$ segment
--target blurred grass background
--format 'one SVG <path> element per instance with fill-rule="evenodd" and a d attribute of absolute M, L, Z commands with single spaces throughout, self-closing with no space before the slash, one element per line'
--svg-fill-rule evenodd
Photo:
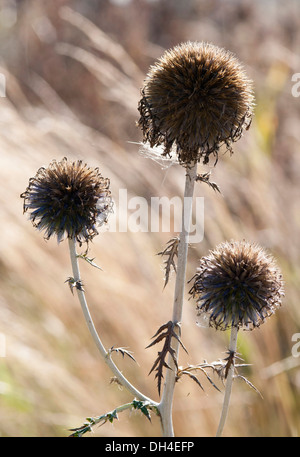
<path fill-rule="evenodd" d="M 284 276 L 286 291 L 283 307 L 258 330 L 239 333 L 238 351 L 250 366 L 242 372 L 262 393 L 263 399 L 241 381 L 235 382 L 228 420 L 224 432 L 226 436 L 300 436 L 300 358 L 292 357 L 292 335 L 300 331 L 299 285 L 300 267 L 299 259 L 300 99 L 292 96 L 292 75 L 300 71 L 300 2 L 296 0 L 233 1 L 169 0 L 53 0 L 1 0 L 0 5 L 0 71 L 6 77 L 6 97 L 0 98 L 1 222 L 0 253 L 0 333 L 5 341 L 6 356 L 0 358 L 0 436 L 68 436 L 68 429 L 81 425 L 87 416 L 100 415 L 131 399 L 129 394 L 110 382 L 110 375 L 91 340 L 77 300 L 64 282 L 71 273 L 67 243 L 58 245 L 54 239 L 46 242 L 23 215 L 20 196 L 40 166 L 47 166 L 52 159 L 82 159 L 92 166 L 99 166 L 104 176 L 110 178 L 113 195 L 117 201 L 119 189 L 128 189 L 128 196 L 182 196 L 184 170 L 176 165 L 166 170 L 140 154 L 135 143 L 142 139 L 137 127 L 139 91 L 148 68 L 166 49 L 186 40 L 205 40 L 233 51 L 244 64 L 255 84 L 256 112 L 251 128 L 234 147 L 234 156 L 221 155 L 217 167 L 203 167 L 203 171 L 212 170 L 212 179 L 221 187 L 222 195 L 216 194 L 205 185 L 197 185 L 196 195 L 205 197 L 205 239 L 190 250 L 187 278 L 193 277 L 199 258 L 220 242 L 234 238 L 256 241 L 275 254 Z M 92 315 L 106 347 L 123 346 L 133 351 L 138 365 L 117 355 L 115 359 L 125 374 L 140 390 L 157 400 L 154 376 L 148 374 L 159 347 L 145 349 L 158 327 L 171 318 L 174 277 L 163 291 L 162 258 L 156 255 L 174 233 L 114 233 L 106 231 L 94 239 L 90 254 L 102 268 L 102 272 L 82 263 L 82 274 Z M 200 376 L 204 392 L 189 378 L 177 384 L 174 403 L 174 424 L 177 436 L 215 436 L 223 397 Z M 229 334 L 197 327 L 193 302 L 186 298 L 181 337 L 189 353 L 180 355 L 181 365 L 224 358 Z M 139 413 L 123 412 L 117 422 L 95 429 L 95 436 L 160 436 L 160 423 L 154 416 L 151 424 Z"/>

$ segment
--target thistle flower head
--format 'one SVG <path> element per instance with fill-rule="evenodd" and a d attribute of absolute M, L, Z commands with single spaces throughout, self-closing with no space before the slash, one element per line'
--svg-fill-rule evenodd
<path fill-rule="evenodd" d="M 201 258 L 200 265 L 193 279 L 194 283 L 189 293 L 197 300 L 198 316 L 205 312 L 209 320 L 209 325 L 222 330 L 235 326 L 251 329 L 257 327 L 281 305 L 281 299 L 284 294 L 282 276 L 273 258 L 257 245 L 244 241 L 232 241 L 221 244 L 206 257 Z"/>
<path fill-rule="evenodd" d="M 80 160 L 73 162 L 69 162 L 66 157 L 59 162 L 53 160 L 47 168 L 41 167 L 35 176 L 30 179 L 27 189 L 21 196 L 24 200 L 23 206 L 24 212 L 29 211 L 30 219 L 35 227 L 45 232 L 45 236 L 47 240 L 55 234 L 60 242 L 64 237 L 73 238 L 80 242 L 91 240 L 98 233 L 96 226 L 100 226 L 107 221 L 108 216 L 112 209 L 112 202 L 108 179 L 102 177 L 98 168 L 90 168 Z"/>
<path fill-rule="evenodd" d="M 163 155 L 170 156 L 172 149 L 175 145 L 179 161 L 183 166 L 203 159 L 203 163 L 207 163 L 211 154 L 217 157 L 219 148 L 224 144 L 231 152 L 231 143 L 237 141 L 241 136 L 244 129 L 249 127 L 251 119 L 254 99 L 252 89 L 252 83 L 247 77 L 243 68 L 233 54 L 223 49 L 208 43 L 187 42 L 168 50 L 150 69 L 141 91 L 141 98 L 138 108 L 140 115 L 138 125 L 143 129 L 143 142 L 149 142 L 151 147 L 163 145 L 164 149 Z"/>

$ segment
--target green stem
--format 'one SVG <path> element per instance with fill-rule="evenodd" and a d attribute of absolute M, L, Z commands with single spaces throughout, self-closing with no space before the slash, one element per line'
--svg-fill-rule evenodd
<path fill-rule="evenodd" d="M 70 436 L 75 437 L 81 437 L 86 433 L 91 432 L 93 427 L 98 424 L 102 425 L 108 421 L 113 422 L 113 420 L 118 419 L 118 418 L 117 414 L 127 409 L 132 408 L 132 403 L 127 403 L 116 408 L 112 411 L 108 413 L 95 417 L 90 417 L 86 418 L 86 422 L 80 427 L 75 428 L 70 430 L 73 432 Z"/>
<path fill-rule="evenodd" d="M 234 374 L 234 360 L 229 369 L 227 377 L 225 391 L 222 411 L 218 428 L 216 435 L 216 437 L 220 437 L 223 431 L 227 416 L 229 408 L 230 399 Z M 229 348 L 229 351 L 235 353 L 237 345 L 238 327 L 232 327 L 231 332 Z"/>
<path fill-rule="evenodd" d="M 189 236 L 192 212 L 192 202 L 194 190 L 194 186 L 197 172 L 197 162 L 193 166 L 187 169 L 185 185 L 183 210 L 182 215 L 182 230 L 180 236 L 178 250 L 178 257 L 175 289 L 172 320 L 174 324 L 180 324 L 182 319 L 183 300 L 184 294 L 186 270 Z M 161 416 L 163 437 L 174 437 L 172 417 L 172 407 L 176 378 L 176 367 L 170 355 L 168 363 L 171 369 L 167 369 L 162 397 L 158 408 Z M 179 344 L 174 337 L 172 347 L 175 351 L 176 360 L 178 360 Z"/>
<path fill-rule="evenodd" d="M 143 394 L 132 385 L 125 377 L 120 371 L 111 358 L 110 352 L 106 350 L 97 332 L 95 327 L 86 301 L 85 294 L 83 290 L 77 289 L 78 298 L 87 324 L 92 337 L 99 351 L 105 362 L 108 366 L 114 375 L 123 386 L 133 395 L 138 399 L 144 401 L 148 401 L 155 406 L 158 404 Z M 69 247 L 71 262 L 73 271 L 74 281 L 81 281 L 80 272 L 78 262 L 78 258 L 76 250 L 76 241 L 73 239 L 69 239 Z"/>

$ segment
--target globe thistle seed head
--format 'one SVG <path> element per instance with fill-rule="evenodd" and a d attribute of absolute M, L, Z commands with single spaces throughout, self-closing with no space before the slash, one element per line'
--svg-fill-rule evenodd
<path fill-rule="evenodd" d="M 143 142 L 149 142 L 151 147 L 164 145 L 164 155 L 170 156 L 172 148 L 176 149 L 180 164 L 186 165 L 203 159 L 203 163 L 207 163 L 211 154 L 217 157 L 219 149 L 224 144 L 231 152 L 231 143 L 236 141 L 241 137 L 243 130 L 248 128 L 251 121 L 254 98 L 252 88 L 252 82 L 248 79 L 242 66 L 232 53 L 209 43 L 187 42 L 168 50 L 150 69 L 144 83 L 138 108 L 140 115 L 138 125 L 143 129 Z"/>
<path fill-rule="evenodd" d="M 284 293 L 282 276 L 273 258 L 257 245 L 244 241 L 224 242 L 200 260 L 200 265 L 193 279 L 194 283 L 190 291 L 191 295 L 196 299 L 198 315 L 205 314 L 209 321 L 209 325 L 222 330 L 233 327 L 252 329 L 257 327 L 281 305 L 281 300 Z"/>
<path fill-rule="evenodd" d="M 23 209 L 30 214 L 30 219 L 35 227 L 45 232 L 46 240 L 54 234 L 60 242 L 65 236 L 75 239 L 81 243 L 92 239 L 98 232 L 96 228 L 106 222 L 109 214 L 112 210 L 112 202 L 109 179 L 103 177 L 97 168 L 90 168 L 80 160 L 73 162 L 69 162 L 65 157 L 59 162 L 53 160 L 47 168 L 40 168 L 35 176 L 30 179 L 27 189 L 21 196 L 24 200 Z"/>

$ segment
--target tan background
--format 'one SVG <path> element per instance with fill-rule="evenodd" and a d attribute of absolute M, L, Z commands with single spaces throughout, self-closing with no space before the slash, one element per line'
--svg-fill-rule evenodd
<path fill-rule="evenodd" d="M 300 5 L 298 1 L 147 1 L 16 1 L 2 0 L 0 11 L 0 71 L 6 76 L 6 97 L 0 98 L 0 214 L 1 220 L 0 255 L 0 331 L 6 343 L 6 357 L 0 357 L 0 436 L 67 436 L 69 428 L 81 425 L 87 416 L 100 415 L 133 398 L 127 392 L 110 383 L 110 375 L 91 340 L 78 303 L 64 282 L 71 273 L 67 243 L 58 245 L 54 239 L 46 242 L 22 213 L 21 194 L 40 166 L 47 166 L 53 158 L 83 159 L 91 166 L 99 166 L 104 176 L 110 177 L 113 196 L 117 198 L 119 189 L 127 189 L 129 196 L 182 196 L 184 169 L 175 166 L 166 170 L 141 155 L 135 142 L 141 141 L 141 133 L 137 128 L 139 91 L 148 68 L 167 48 L 186 40 L 205 40 L 233 51 L 245 64 L 248 74 L 255 82 L 256 112 L 252 127 L 234 147 L 234 156 L 221 155 L 217 167 L 205 167 L 212 170 L 212 178 L 222 188 L 222 197 L 203 185 L 197 185 L 196 196 L 205 196 L 205 238 L 190 250 L 187 277 L 193 276 L 199 258 L 220 242 L 234 238 L 255 241 L 269 249 L 277 258 L 286 282 L 286 294 L 283 307 L 258 330 L 240 333 L 238 350 L 250 366 L 242 372 L 262 392 L 263 400 L 242 381 L 235 382 L 229 416 L 224 433 L 228 436 L 300 436 L 300 359 L 291 356 L 293 334 L 300 331 L 299 282 L 299 180 L 300 176 L 299 133 L 300 98 L 292 97 L 292 75 L 300 71 Z M 157 328 L 171 318 L 174 276 L 163 292 L 162 259 L 156 255 L 174 233 L 105 233 L 95 237 L 90 253 L 103 268 L 103 273 L 82 263 L 81 270 L 92 314 L 106 347 L 123 346 L 133 351 L 138 365 L 116 354 L 115 359 L 128 377 L 140 389 L 157 400 L 154 376 L 148 374 L 159 347 L 145 350 Z M 200 377 L 204 392 L 189 378 L 177 385 L 174 404 L 174 423 L 177 436 L 215 436 L 223 396 Z M 186 298 L 181 337 L 190 354 L 181 353 L 181 365 L 224 358 L 229 334 L 197 327 L 194 302 Z M 151 424 L 139 413 L 123 412 L 117 422 L 95 429 L 95 436 L 160 436 L 160 424 L 154 416 Z"/>

